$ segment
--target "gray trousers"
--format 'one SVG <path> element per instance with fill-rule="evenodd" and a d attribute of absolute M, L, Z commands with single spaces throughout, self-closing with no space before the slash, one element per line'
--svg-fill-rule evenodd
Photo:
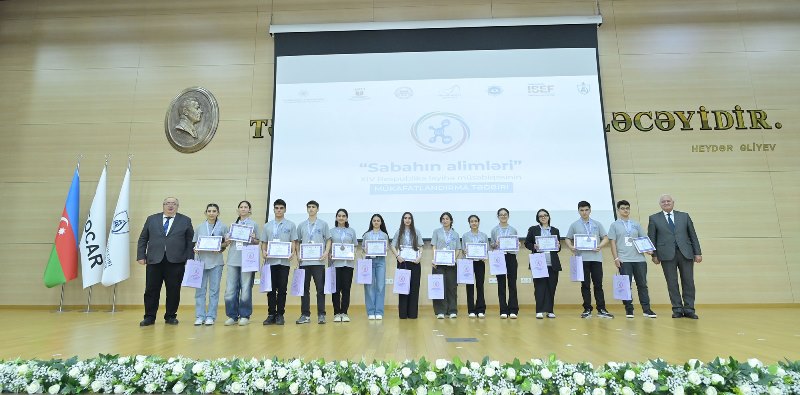
<path fill-rule="evenodd" d="M 665 261 L 661 261 L 662 269 L 666 280 L 668 291 L 673 313 L 681 313 L 686 314 L 695 312 L 695 288 L 693 272 L 694 266 L 693 259 L 686 259 L 676 246 L 675 256 L 673 260 Z M 679 284 L 679 275 L 680 277 L 680 287 Z"/>
<path fill-rule="evenodd" d="M 434 274 L 443 274 L 444 282 L 444 299 L 433 299 L 434 314 L 443 314 L 447 315 L 452 314 L 457 314 L 457 270 L 455 266 L 447 266 L 439 265 L 431 271 Z"/>

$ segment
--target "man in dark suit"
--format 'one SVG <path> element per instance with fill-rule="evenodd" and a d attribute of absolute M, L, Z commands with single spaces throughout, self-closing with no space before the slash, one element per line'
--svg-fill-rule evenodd
<path fill-rule="evenodd" d="M 159 303 L 162 281 L 166 288 L 166 311 L 164 315 L 166 324 L 178 325 L 177 312 L 180 300 L 180 290 L 186 262 L 193 254 L 193 245 L 192 241 L 194 233 L 190 217 L 177 213 L 179 205 L 178 198 L 168 197 L 163 202 L 163 212 L 151 215 L 146 220 L 138 241 L 137 256 L 138 263 L 146 266 L 146 285 L 144 295 L 145 315 L 139 326 L 154 325 Z"/>
<path fill-rule="evenodd" d="M 699 241 L 692 221 L 688 213 L 673 210 L 674 206 L 674 200 L 669 194 L 660 196 L 659 203 L 663 211 L 649 216 L 648 234 L 656 249 L 653 259 L 654 263 L 661 265 L 666 280 L 674 318 L 686 317 L 693 319 L 698 319 L 695 309 L 695 287 L 693 275 L 694 264 L 702 262 L 702 256 Z M 680 288 L 677 280 L 680 273 Z"/>

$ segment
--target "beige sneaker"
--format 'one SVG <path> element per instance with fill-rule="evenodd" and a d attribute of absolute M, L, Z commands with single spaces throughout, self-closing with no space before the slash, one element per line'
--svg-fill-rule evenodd
<path fill-rule="evenodd" d="M 341 314 L 340 316 L 341 322 L 351 322 L 351 320 L 347 314 Z"/>
<path fill-rule="evenodd" d="M 232 318 L 228 318 L 224 323 L 225 326 L 230 326 L 236 324 L 237 322 L 236 320 Z"/>

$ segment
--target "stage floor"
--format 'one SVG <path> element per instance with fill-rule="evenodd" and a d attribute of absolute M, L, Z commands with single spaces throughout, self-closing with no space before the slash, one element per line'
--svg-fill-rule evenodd
<path fill-rule="evenodd" d="M 780 306 L 698 306 L 699 320 L 671 319 L 668 306 L 654 306 L 658 319 L 645 318 L 637 308 L 637 318 L 629 319 L 619 315 L 614 319 L 579 319 L 580 307 L 558 307 L 558 319 L 536 320 L 531 306 L 524 306 L 518 320 L 502 319 L 492 312 L 486 319 L 467 318 L 463 312 L 457 319 L 436 320 L 429 306 L 421 306 L 419 320 L 398 320 L 396 310 L 389 308 L 383 321 L 367 321 L 362 305 L 351 308 L 350 323 L 333 323 L 330 313 L 327 324 L 294 324 L 299 308 L 290 305 L 286 326 L 262 326 L 266 311 L 258 308 L 251 324 L 243 327 L 223 325 L 224 314 L 213 327 L 193 327 L 193 308 L 185 307 L 179 311 L 179 326 L 167 326 L 160 318 L 154 326 L 139 328 L 143 308 L 130 306 L 115 313 L 69 311 L 61 313 L 40 309 L 0 309 L 6 323 L 0 341 L 0 358 L 67 358 L 76 355 L 83 358 L 104 354 L 153 354 L 165 356 L 183 355 L 194 358 L 241 357 L 267 357 L 317 359 L 416 359 L 424 356 L 429 359 L 459 357 L 463 360 L 480 360 L 485 356 L 502 361 L 545 357 L 552 353 L 562 360 L 574 362 L 587 360 L 599 364 L 609 361 L 640 361 L 659 357 L 678 364 L 692 358 L 710 360 L 717 356 L 732 356 L 738 359 L 754 357 L 766 362 L 800 358 L 800 305 Z M 623 311 L 620 305 L 612 313 Z"/>

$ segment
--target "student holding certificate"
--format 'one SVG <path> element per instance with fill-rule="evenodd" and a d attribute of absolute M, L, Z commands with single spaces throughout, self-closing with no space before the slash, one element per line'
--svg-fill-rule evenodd
<path fill-rule="evenodd" d="M 436 229 L 433 233 L 431 241 L 434 259 L 432 265 L 432 274 L 442 274 L 444 281 L 444 299 L 433 299 L 434 312 L 437 319 L 444 319 L 446 314 L 451 318 L 457 318 L 457 274 L 455 265 L 456 253 L 462 249 L 459 234 L 452 227 L 453 218 L 449 212 L 445 212 L 440 215 L 440 221 L 442 228 Z M 438 257 L 436 252 L 439 251 Z"/>
<path fill-rule="evenodd" d="M 466 284 L 466 290 L 468 314 L 469 318 L 485 318 L 486 308 L 484 290 L 485 268 L 485 263 L 484 259 L 488 259 L 488 236 L 484 233 L 479 231 L 480 218 L 476 215 L 470 215 L 468 219 L 470 230 L 462 235 L 462 243 L 464 247 L 464 253 L 467 259 L 471 259 L 473 263 L 473 271 L 475 278 L 475 284 Z"/>
<path fill-rule="evenodd" d="M 639 300 L 644 316 L 650 318 L 658 317 L 651 309 L 647 281 L 647 266 L 644 254 L 637 251 L 633 243 L 635 238 L 648 236 L 641 225 L 636 221 L 630 218 L 630 203 L 626 200 L 620 200 L 617 204 L 619 219 L 609 226 L 608 236 L 611 243 L 611 249 L 615 264 L 622 275 L 628 275 L 631 280 L 635 279 Z M 634 308 L 632 300 L 623 300 L 627 318 L 634 318 Z"/>
<path fill-rule="evenodd" d="M 238 206 L 238 216 L 236 222 L 229 227 L 228 240 L 233 244 L 228 253 L 226 283 L 226 291 L 224 296 L 227 319 L 224 324 L 228 326 L 237 324 L 241 326 L 248 325 L 252 310 L 252 289 L 254 282 L 255 272 L 242 272 L 242 249 L 246 246 L 259 244 L 260 230 L 258 225 L 250 218 L 251 212 L 251 203 L 245 200 L 240 202 Z M 234 234 L 232 228 L 236 226 L 240 229 L 250 228 L 249 240 L 245 241 L 237 240 L 230 240 L 231 237 L 237 238 L 242 237 Z"/>
<path fill-rule="evenodd" d="M 282 199 L 277 199 L 273 204 L 273 210 L 275 218 L 264 225 L 261 239 L 263 255 L 266 259 L 265 264 L 269 264 L 272 284 L 272 290 L 267 293 L 268 305 L 268 316 L 262 325 L 285 325 L 285 320 L 284 316 L 290 266 L 290 257 L 296 255 L 294 242 L 297 238 L 296 225 L 284 217 L 286 210 L 286 202 Z M 287 252 L 284 244 L 275 244 L 270 252 L 270 242 L 289 243 Z M 284 256 L 288 252 L 289 257 Z"/>
<path fill-rule="evenodd" d="M 200 250 L 198 241 L 202 238 L 206 240 L 216 238 L 220 241 L 227 233 L 227 226 L 218 220 L 219 206 L 214 203 L 209 203 L 205 212 L 207 219 L 195 229 L 193 241 L 195 245 L 195 259 L 201 261 L 204 267 L 201 286 L 195 290 L 195 299 L 196 319 L 193 325 L 214 325 L 216 319 L 221 279 L 224 262 L 222 252 L 228 243 L 220 243 L 218 250 Z M 206 305 L 206 294 L 208 294 L 208 302 Z"/>
<path fill-rule="evenodd" d="M 371 284 L 364 284 L 365 305 L 369 320 L 382 320 L 384 313 L 385 297 L 386 247 L 389 243 L 388 233 L 383 219 L 380 214 L 374 214 L 370 221 L 370 230 L 364 233 L 362 237 L 363 241 L 363 247 L 367 258 L 372 260 L 372 279 Z M 384 241 L 382 255 L 369 255 L 368 242 Z"/>
<path fill-rule="evenodd" d="M 507 275 L 497 275 L 498 294 L 500 310 L 500 318 L 503 319 L 509 318 L 516 319 L 519 312 L 517 289 L 516 281 L 517 277 L 518 265 L 517 256 L 518 246 L 514 247 L 513 244 L 518 243 L 518 235 L 517 230 L 508 224 L 509 212 L 506 208 L 500 208 L 497 213 L 499 224 L 491 230 L 492 250 L 498 249 L 503 250 L 507 271 Z M 506 285 L 508 288 L 508 293 L 506 293 Z"/>
<path fill-rule="evenodd" d="M 548 273 L 548 277 L 544 278 L 533 278 L 536 307 L 536 319 L 543 319 L 545 315 L 550 318 L 556 318 L 554 311 L 554 298 L 558 282 L 558 272 L 562 270 L 558 253 L 561 248 L 560 241 L 560 233 L 557 228 L 550 226 L 551 219 L 549 213 L 546 209 L 539 209 L 536 216 L 538 224 L 529 228 L 525 241 L 525 246 L 533 253 L 538 253 L 543 252 L 546 258 Z M 552 238 L 555 238 L 554 249 L 552 245 L 544 246 L 539 243 L 545 243 L 552 244 Z"/>
<path fill-rule="evenodd" d="M 578 208 L 580 218 L 570 225 L 565 241 L 568 247 L 576 256 L 582 256 L 584 279 L 581 283 L 581 289 L 584 310 L 580 318 L 590 318 L 592 313 L 591 294 L 590 284 L 594 286 L 594 294 L 598 317 L 605 318 L 614 318 L 614 316 L 606 310 L 602 280 L 603 274 L 601 249 L 608 244 L 608 237 L 602 224 L 590 218 L 591 206 L 588 201 L 579 201 Z"/>
<path fill-rule="evenodd" d="M 326 320 L 324 284 L 325 286 L 325 261 L 330 254 L 331 242 L 330 230 L 326 222 L 317 218 L 319 205 L 316 201 L 312 200 L 307 203 L 308 219 L 297 225 L 297 238 L 296 243 L 301 243 L 297 249 L 301 255 L 300 267 L 305 270 L 304 287 L 304 293 L 301 299 L 301 316 L 296 320 L 296 324 L 305 324 L 310 322 L 310 284 L 312 277 L 315 282 L 318 324 L 325 324 Z"/>
<path fill-rule="evenodd" d="M 331 252 L 332 256 L 331 262 L 331 266 L 335 267 L 336 277 L 336 291 L 332 294 L 332 299 L 334 310 L 334 322 L 349 322 L 351 321 L 347 313 L 350 303 L 350 294 L 353 277 L 354 267 L 354 249 L 357 242 L 357 238 L 354 230 L 349 227 L 348 216 L 347 210 L 340 208 L 336 214 L 336 225 L 331 232 L 332 248 Z"/>
<path fill-rule="evenodd" d="M 415 228 L 413 216 L 410 212 L 405 212 L 402 217 L 402 220 L 398 231 L 394 234 L 392 248 L 393 252 L 397 257 L 397 268 L 410 270 L 410 291 L 408 295 L 398 294 L 399 304 L 398 308 L 400 319 L 414 319 L 418 318 L 419 291 L 420 286 L 421 270 L 419 263 L 423 241 L 420 231 Z"/>

